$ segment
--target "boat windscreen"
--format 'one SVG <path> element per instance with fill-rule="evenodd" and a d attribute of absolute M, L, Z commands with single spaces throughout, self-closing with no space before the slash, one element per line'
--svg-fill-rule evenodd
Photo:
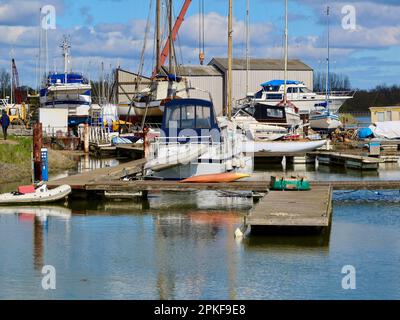
<path fill-rule="evenodd" d="M 181 106 L 170 108 L 167 107 L 165 111 L 166 122 L 165 123 L 167 128 L 175 127 L 179 129 L 212 129 L 211 116 L 211 110 L 209 106 L 182 105 Z"/>

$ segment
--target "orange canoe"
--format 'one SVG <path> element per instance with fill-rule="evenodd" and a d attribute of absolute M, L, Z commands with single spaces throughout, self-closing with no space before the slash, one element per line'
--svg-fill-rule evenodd
<path fill-rule="evenodd" d="M 251 175 L 239 173 L 221 173 L 219 174 L 201 175 L 188 178 L 181 181 L 179 182 L 186 183 L 223 183 L 232 182 L 242 178 L 248 177 Z"/>

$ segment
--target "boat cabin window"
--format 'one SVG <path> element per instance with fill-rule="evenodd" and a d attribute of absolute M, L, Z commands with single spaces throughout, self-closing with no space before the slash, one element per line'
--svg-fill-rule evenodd
<path fill-rule="evenodd" d="M 276 86 L 269 85 L 265 86 L 264 87 L 264 91 L 269 92 L 279 92 L 280 90 L 280 86 Z"/>
<path fill-rule="evenodd" d="M 266 113 L 268 118 L 276 118 L 280 119 L 284 117 L 283 109 L 270 108 L 266 108 Z"/>
<path fill-rule="evenodd" d="M 195 126 L 195 106 L 182 106 L 181 109 L 181 123 L 180 128 L 185 129 L 190 128 L 194 128 Z"/>
<path fill-rule="evenodd" d="M 313 92 L 309 89 L 305 87 L 300 87 L 302 88 L 298 88 L 300 89 L 300 93 L 309 93 Z"/>
<path fill-rule="evenodd" d="M 178 107 L 172 108 L 166 108 L 166 114 L 165 112 L 166 120 L 166 127 L 169 128 L 175 123 L 173 126 L 175 126 L 180 129 L 211 129 L 211 110 L 209 106 L 182 105 Z"/>
<path fill-rule="evenodd" d="M 298 93 L 298 88 L 296 87 L 289 87 L 287 91 L 289 93 Z"/>
<path fill-rule="evenodd" d="M 249 107 L 248 106 L 245 110 L 249 113 L 256 119 L 260 121 L 277 120 L 284 120 L 286 116 L 285 113 L 284 108 L 275 106 L 271 106 L 259 104 L 257 104 L 257 105 Z"/>

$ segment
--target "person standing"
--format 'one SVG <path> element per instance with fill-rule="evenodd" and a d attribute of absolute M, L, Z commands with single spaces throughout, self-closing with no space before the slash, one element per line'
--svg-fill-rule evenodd
<path fill-rule="evenodd" d="M 5 110 L 3 110 L 0 122 L 2 127 L 3 132 L 4 140 L 7 140 L 7 131 L 10 124 L 10 119 Z"/>

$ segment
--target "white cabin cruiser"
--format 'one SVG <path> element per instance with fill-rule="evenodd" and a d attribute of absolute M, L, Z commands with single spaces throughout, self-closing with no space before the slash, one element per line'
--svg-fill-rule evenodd
<path fill-rule="evenodd" d="M 92 104 L 91 91 L 91 86 L 89 82 L 82 74 L 69 72 L 70 54 L 70 45 L 66 38 L 65 38 L 61 46 L 63 50 L 64 64 L 64 73 L 50 73 L 47 77 L 46 82 L 40 92 L 40 108 L 62 108 L 68 110 L 68 125 L 73 126 L 88 122 L 89 116 L 89 110 Z"/>
<path fill-rule="evenodd" d="M 299 81 L 287 80 L 287 99 L 299 108 L 299 114 L 309 114 L 317 108 L 326 106 L 326 93 L 315 93 L 308 89 L 304 83 Z M 284 97 L 285 80 L 273 80 L 261 84 L 262 90 L 256 93 L 253 98 L 255 102 L 265 102 L 272 105 L 280 103 Z M 331 92 L 328 97 L 330 110 L 333 114 L 337 114 L 340 108 L 345 102 L 345 101 L 354 97 L 354 92 Z"/>
<path fill-rule="evenodd" d="M 161 134 L 162 136 L 151 142 L 149 155 L 145 167 L 147 174 L 168 179 L 184 179 L 192 176 L 230 172 L 251 173 L 253 169 L 253 157 L 243 152 L 243 144 L 248 140 L 241 130 L 237 130 L 237 124 L 224 117 L 216 118 L 213 103 L 207 100 L 186 98 L 188 99 L 174 99 L 165 104 Z"/>

